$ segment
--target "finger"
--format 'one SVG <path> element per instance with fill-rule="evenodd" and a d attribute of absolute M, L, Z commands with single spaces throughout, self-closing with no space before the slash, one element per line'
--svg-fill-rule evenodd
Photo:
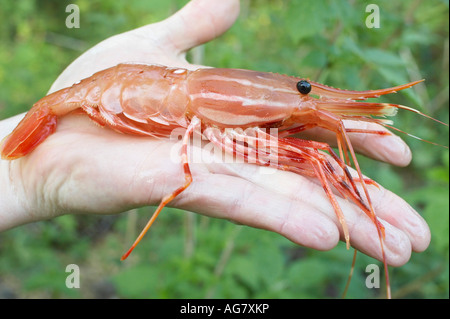
<path fill-rule="evenodd" d="M 359 153 L 374 159 L 382 161 L 398 166 L 405 166 L 409 164 L 412 158 L 411 151 L 407 145 L 402 139 L 383 127 L 377 124 L 371 123 L 352 121 L 344 121 L 346 128 L 386 132 L 389 134 L 382 135 L 371 133 L 347 133 L 355 150 Z M 304 132 L 300 135 L 303 138 L 326 142 L 332 146 L 336 146 L 336 135 L 334 132 L 320 128 L 315 128 Z"/>
<path fill-rule="evenodd" d="M 328 250 L 336 246 L 339 240 L 339 231 L 332 220 L 309 205 L 299 200 L 294 201 L 282 195 L 278 194 L 238 177 L 221 174 L 194 174 L 194 182 L 173 202 L 177 207 L 198 212 L 207 216 L 226 219 L 242 224 L 279 233 L 290 240 L 300 245 L 320 250 Z M 228 191 L 232 186 L 233 192 Z"/>
<path fill-rule="evenodd" d="M 239 0 L 193 0 L 179 11 L 167 19 L 162 22 L 166 31 L 166 35 L 170 42 L 180 54 L 196 46 L 209 41 L 219 36 L 229 29 L 239 15 Z"/>
<path fill-rule="evenodd" d="M 390 265 L 399 266 L 405 264 L 409 259 L 411 254 L 411 250 L 418 251 L 422 251 L 426 249 L 430 242 L 430 231 L 427 224 L 422 217 L 409 206 L 403 199 L 379 185 L 368 185 L 367 187 L 374 212 L 385 227 L 386 238 L 383 242 L 386 253 L 387 260 Z M 339 197 L 338 202 L 343 212 L 350 234 L 350 240 L 352 245 L 359 250 L 382 261 L 381 246 L 377 229 L 371 219 L 360 209 L 354 204 Z M 333 209 L 327 200 L 321 201 L 313 198 L 315 208 L 329 214 Z M 358 175 L 355 170 L 349 169 L 352 176 L 357 177 Z M 359 192 L 364 193 L 362 186 L 358 184 Z M 310 202 L 310 197 L 304 199 Z M 334 218 L 333 213 L 329 218 Z M 334 220 L 338 223 L 337 219 Z"/>
<path fill-rule="evenodd" d="M 410 241 L 412 250 L 420 252 L 425 250 L 429 245 L 431 238 L 430 230 L 426 222 L 408 203 L 398 196 L 382 186 L 378 184 L 376 185 L 366 185 L 372 206 L 377 217 L 385 221 L 403 233 L 408 239 Z M 358 176 L 357 172 L 353 169 L 349 169 L 351 175 L 354 177 Z M 364 193 L 364 190 L 359 182 L 357 186 L 361 194 Z"/>
<path fill-rule="evenodd" d="M 426 222 L 414 209 L 398 196 L 380 186 L 380 188 L 369 186 L 370 196 L 377 216 L 385 220 L 395 227 L 399 229 L 407 235 L 410 241 L 413 250 L 419 252 L 424 251 L 429 245 L 431 238 L 430 230 Z"/>
<path fill-rule="evenodd" d="M 304 209 L 295 210 L 294 216 L 285 216 L 285 220 L 296 222 L 297 214 L 303 214 L 309 218 L 316 218 L 326 216 L 334 222 L 336 229 L 341 230 L 341 236 L 343 240 L 342 228 L 334 209 L 320 184 L 308 178 L 288 172 L 276 171 L 272 174 L 261 174 L 260 169 L 257 165 L 234 164 L 226 166 L 215 166 L 211 165 L 210 169 L 216 174 L 226 174 L 240 177 L 265 189 L 267 197 L 262 204 L 270 206 L 270 198 L 281 195 L 288 202 L 296 203 L 295 205 Z M 407 262 L 411 254 L 411 246 L 416 250 L 425 249 L 429 242 L 429 233 L 426 223 L 415 215 L 409 216 L 408 211 L 408 205 L 402 200 L 384 189 L 373 186 L 371 189 L 376 213 L 379 217 L 387 219 L 382 222 L 386 229 L 386 238 L 383 242 L 387 261 L 391 265 L 399 266 Z M 350 232 L 350 241 L 352 246 L 370 256 L 382 260 L 381 244 L 376 227 L 370 218 L 353 203 L 336 196 Z M 295 242 L 304 243 L 306 236 L 301 237 L 297 234 L 280 233 Z M 398 211 L 405 219 L 399 217 L 397 221 L 389 215 Z M 383 193 L 391 204 L 383 207 Z M 404 223 L 406 219 L 410 220 L 411 227 Z M 414 231 L 422 234 L 417 237 Z M 353 176 L 357 174 L 352 170 Z M 308 247 L 314 247 L 310 243 Z M 331 241 L 327 241 L 329 246 Z"/>
<path fill-rule="evenodd" d="M 422 251 L 426 249 L 430 242 L 430 231 L 427 224 L 420 215 L 416 212 L 402 199 L 393 193 L 385 189 L 380 185 L 376 186 L 370 185 L 367 186 L 374 211 L 377 217 L 385 228 L 385 232 L 386 236 L 382 243 L 385 251 L 388 264 L 395 266 L 400 266 L 404 264 L 409 260 L 412 250 L 417 251 Z M 381 245 L 377 229 L 371 219 L 355 205 L 339 197 L 338 200 L 339 205 L 343 212 L 350 234 L 350 241 L 352 246 L 368 255 L 376 258 L 382 261 Z M 327 211 L 326 206 L 330 204 L 325 200 L 322 202 L 316 200 L 315 208 L 329 214 L 332 210 L 332 206 Z M 352 176 L 357 176 L 355 171 L 351 170 Z M 359 186 L 360 193 L 364 192 L 361 186 Z M 332 214 L 329 218 L 335 218 Z M 338 223 L 337 218 L 334 222 Z"/>

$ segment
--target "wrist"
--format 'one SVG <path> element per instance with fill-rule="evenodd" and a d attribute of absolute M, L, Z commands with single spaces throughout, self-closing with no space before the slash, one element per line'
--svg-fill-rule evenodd
<path fill-rule="evenodd" d="M 23 195 L 23 189 L 19 189 L 14 179 L 12 172 L 12 167 L 16 164 L 11 161 L 0 159 L 0 231 L 3 231 L 31 221 L 31 219 L 24 208 L 25 199 Z M 15 127 L 23 117 L 25 115 L 23 114 L 0 121 L 0 141 L 4 139 Z"/>

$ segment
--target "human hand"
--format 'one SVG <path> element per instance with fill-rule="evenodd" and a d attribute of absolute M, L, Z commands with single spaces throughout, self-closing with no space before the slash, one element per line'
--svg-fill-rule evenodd
<path fill-rule="evenodd" d="M 86 213 L 103 214 L 118 213 L 136 207 L 158 204 L 162 198 L 184 183 L 184 175 L 181 165 L 169 160 L 175 142 L 163 139 L 140 138 L 124 135 L 96 126 L 86 116 L 64 116 L 60 121 L 56 132 L 29 155 L 11 162 L 0 161 L 0 185 L 2 196 L 0 204 L 0 231 L 22 224 L 66 214 Z M 259 167 L 249 164 L 191 163 L 193 183 L 169 205 L 214 217 L 228 219 L 238 223 L 274 231 L 301 245 L 322 250 L 330 249 L 336 245 L 342 235 L 333 209 L 321 186 L 307 178 L 287 172 L 278 171 L 273 174 L 259 174 Z M 238 16 L 239 1 L 194 0 L 173 16 L 164 21 L 111 37 L 89 50 L 72 63 L 53 84 L 51 92 L 71 85 L 95 72 L 123 62 L 155 63 L 192 69 L 199 67 L 185 61 L 185 52 L 196 45 L 210 40 L 227 30 Z M 399 197 L 385 189 L 369 186 L 374 208 L 386 228 L 386 256 L 389 264 L 400 265 L 408 261 L 412 249 L 418 251 L 426 249 L 430 239 L 429 229 L 424 220 Z M 375 227 L 359 208 L 343 199 L 338 199 L 350 231 L 351 245 L 367 254 L 381 259 L 378 237 Z M 356 149 L 377 159 L 400 165 L 406 165 L 410 159 L 409 148 L 397 137 L 353 134 L 352 140 Z M 6 119 L 0 123 L 0 138 L 11 132 L 22 116 Z M 322 130 L 316 130 L 316 138 L 332 143 L 336 137 Z"/>

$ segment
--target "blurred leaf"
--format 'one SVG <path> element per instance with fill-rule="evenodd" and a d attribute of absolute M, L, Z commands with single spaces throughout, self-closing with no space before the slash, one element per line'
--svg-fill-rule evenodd
<path fill-rule="evenodd" d="M 296 262 L 288 269 L 287 275 L 289 279 L 289 284 L 290 286 L 300 290 L 305 290 L 313 288 L 320 286 L 321 282 L 322 282 L 324 277 L 326 277 L 328 272 L 327 265 L 314 259 L 307 259 Z"/>
<path fill-rule="evenodd" d="M 123 270 L 118 274 L 112 278 L 117 288 L 120 295 L 129 298 L 152 298 L 156 297 L 156 288 L 158 281 L 158 276 L 156 272 L 149 265 L 141 264 Z"/>
<path fill-rule="evenodd" d="M 233 259 L 227 267 L 227 271 L 231 272 L 235 276 L 242 282 L 249 287 L 253 289 L 258 289 L 260 282 L 260 274 L 257 270 L 255 271 L 256 264 L 254 260 L 249 258 L 250 259 L 237 258 L 239 259 Z"/>
<path fill-rule="evenodd" d="M 433 198 L 429 202 L 424 213 L 427 218 L 427 221 L 430 227 L 431 233 L 433 234 L 432 239 L 433 243 L 432 244 L 438 251 L 448 253 L 449 245 L 449 204 L 448 189 L 438 188 L 434 188 L 436 189 L 430 190 L 432 194 L 429 195 Z"/>
<path fill-rule="evenodd" d="M 320 51 L 318 52 L 311 51 L 302 61 L 302 63 L 309 66 L 310 67 L 316 68 L 320 68 L 324 67 L 327 63 L 327 57 L 325 53 Z"/>
<path fill-rule="evenodd" d="M 404 65 L 404 61 L 397 55 L 388 51 L 383 50 L 375 48 L 368 48 L 364 50 L 363 49 L 362 56 L 367 62 L 377 64 L 375 65 L 396 66 L 402 66 Z"/>
<path fill-rule="evenodd" d="M 96 282 L 112 282 L 114 287 L 110 297 L 139 298 L 202 298 L 211 293 L 213 298 L 332 298 L 339 297 L 348 275 L 352 255 L 342 244 L 327 253 L 299 247 L 277 234 L 245 227 L 236 238 L 232 237 L 235 224 L 203 217 L 196 225 L 193 254 L 185 257 L 185 229 L 183 217 L 167 209 L 165 214 L 161 214 L 149 237 L 142 241 L 125 265 L 119 261 L 120 254 L 129 247 L 126 238 L 135 236 L 129 232 L 127 214 L 122 214 L 110 229 L 100 229 L 94 223 L 87 228 L 85 216 L 64 216 L 54 220 L 27 225 L 0 234 L 0 285 L 14 291 L 19 298 L 35 297 L 90 298 L 102 295 L 93 288 Z M 241 1 L 241 17 L 228 32 L 215 41 L 205 44 L 204 64 L 216 67 L 244 68 L 302 76 L 337 87 L 353 90 L 365 90 L 400 84 L 419 78 L 426 78 L 426 85 L 381 97 L 379 101 L 403 104 L 424 110 L 440 120 L 448 121 L 449 51 L 448 1 L 380 1 L 381 29 L 368 29 L 365 25 L 365 2 L 335 0 L 309 1 L 260 0 L 256 1 Z M 81 29 L 69 29 L 64 26 L 66 1 L 51 1 L 22 0 L 1 2 L 0 18 L 0 118 L 6 118 L 25 111 L 45 94 L 58 75 L 87 48 L 112 35 L 163 19 L 185 4 L 188 0 L 153 1 L 143 0 L 117 1 L 77 0 L 81 13 Z M 432 234 L 431 246 L 423 253 L 414 253 L 406 265 L 393 269 L 392 284 L 394 290 L 426 274 L 432 269 L 442 267 L 442 272 L 404 297 L 411 298 L 448 298 L 448 184 L 449 152 L 439 147 L 406 137 L 413 153 L 412 164 L 404 168 L 396 168 L 359 156 L 363 172 L 376 179 L 413 205 L 429 223 Z M 400 112 L 394 119 L 397 127 L 425 139 L 448 147 L 448 128 L 418 117 L 415 113 Z M 76 291 L 67 289 L 62 283 L 64 264 L 79 263 L 92 284 Z M 374 260 L 360 253 L 349 295 L 356 298 L 370 298 L 375 296 L 364 287 L 363 266 Z M 227 241 L 233 241 L 234 247 L 220 274 L 215 272 Z M 406 46 L 411 53 L 411 61 L 405 63 L 399 56 Z M 150 209 L 143 209 L 146 217 Z"/>
<path fill-rule="evenodd" d="M 316 2 L 308 1 L 296 1 L 292 3 L 292 8 L 287 12 L 286 19 L 286 24 L 287 30 L 293 42 L 297 43 L 302 39 L 315 35 L 321 34 L 328 24 L 329 18 L 327 14 L 327 2 L 325 1 Z"/>

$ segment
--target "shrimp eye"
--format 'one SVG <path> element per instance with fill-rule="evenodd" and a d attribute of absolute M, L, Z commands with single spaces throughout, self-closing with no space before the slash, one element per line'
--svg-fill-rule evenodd
<path fill-rule="evenodd" d="M 310 93 L 311 89 L 312 89 L 311 85 L 308 81 L 304 80 L 302 80 L 297 83 L 297 88 L 299 92 L 303 94 L 307 94 Z"/>

